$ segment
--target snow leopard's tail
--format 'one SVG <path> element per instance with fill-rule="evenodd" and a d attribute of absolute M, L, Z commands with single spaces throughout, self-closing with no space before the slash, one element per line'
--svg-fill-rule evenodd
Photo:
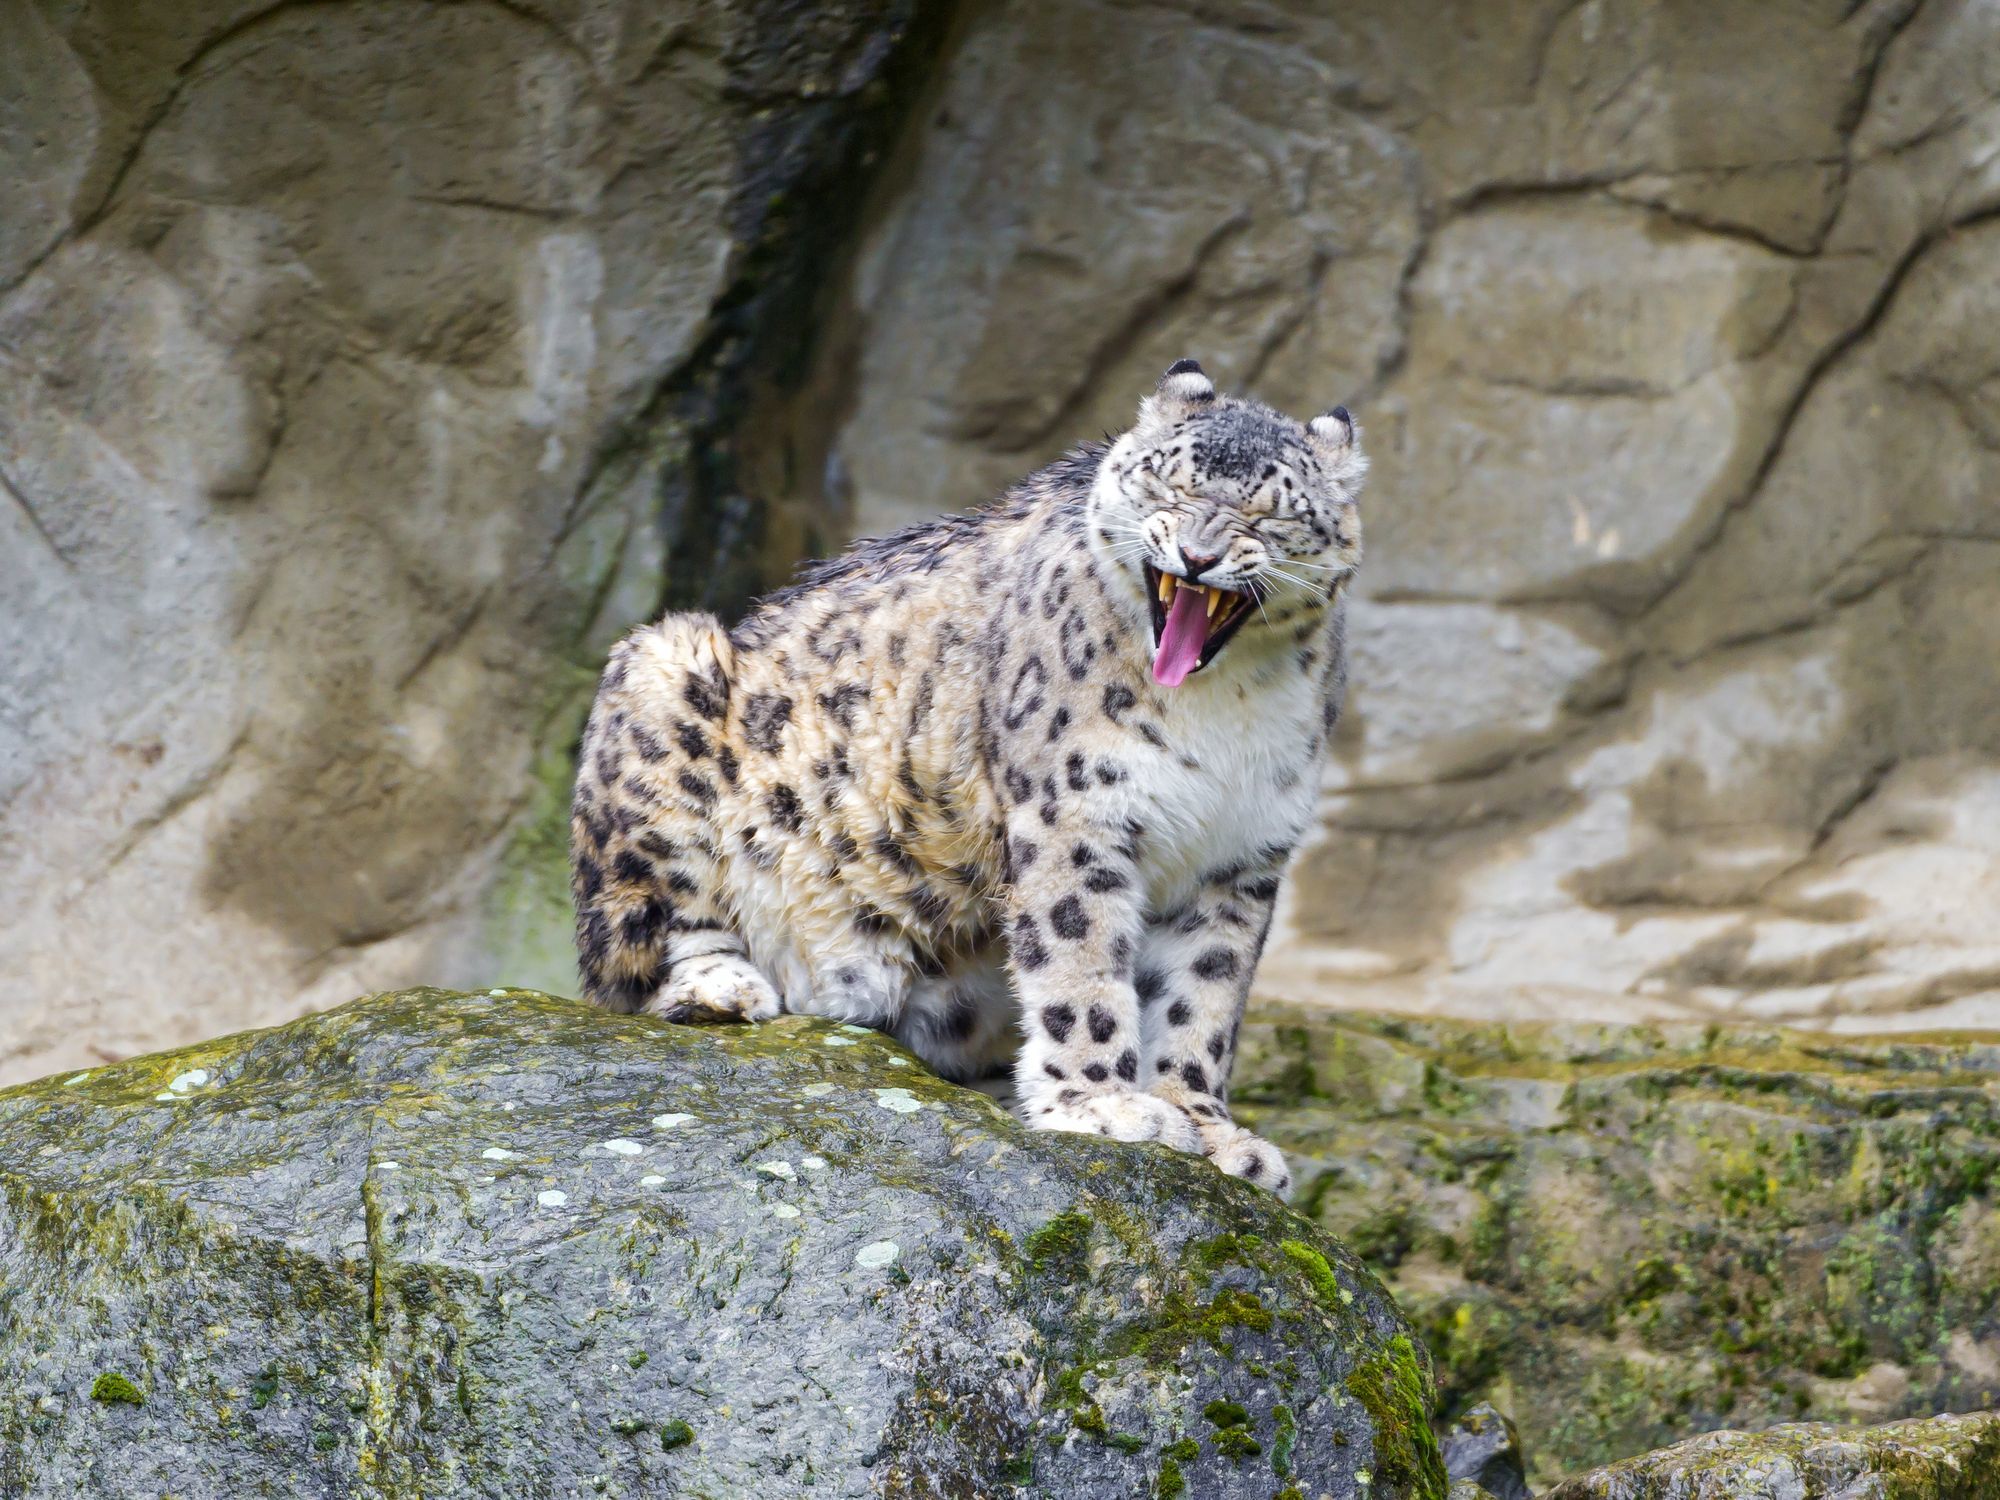
<path fill-rule="evenodd" d="M 585 998 L 612 1009 L 633 1012 L 657 1001 L 680 966 L 743 946 L 730 929 L 712 820 L 717 801 L 736 780 L 736 763 L 726 741 L 733 658 L 728 636 L 714 616 L 686 612 L 634 632 L 614 649 L 601 680 L 582 743 L 571 818 L 572 891 L 576 909 L 579 962 Z"/>

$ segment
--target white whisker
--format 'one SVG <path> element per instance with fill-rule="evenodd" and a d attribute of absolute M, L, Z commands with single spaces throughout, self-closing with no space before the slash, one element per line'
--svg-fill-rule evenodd
<path fill-rule="evenodd" d="M 1316 581 L 1291 573 L 1283 566 L 1267 563 L 1262 571 L 1265 576 L 1280 578 L 1291 584 L 1302 593 L 1320 603 L 1326 602 L 1330 594 L 1330 587 L 1321 585 Z"/>

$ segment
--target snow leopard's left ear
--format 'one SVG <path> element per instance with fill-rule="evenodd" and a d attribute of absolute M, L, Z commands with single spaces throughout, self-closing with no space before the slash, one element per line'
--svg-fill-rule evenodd
<path fill-rule="evenodd" d="M 1345 406 L 1337 406 L 1329 411 L 1312 419 L 1307 428 L 1313 448 L 1336 482 L 1349 487 L 1358 486 L 1369 465 L 1360 445 L 1360 429 Z"/>
<path fill-rule="evenodd" d="M 1184 358 L 1174 362 L 1166 371 L 1154 393 L 1143 400 L 1139 410 L 1138 424 L 1141 428 L 1169 426 L 1214 401 L 1216 397 L 1215 387 L 1195 360 Z"/>

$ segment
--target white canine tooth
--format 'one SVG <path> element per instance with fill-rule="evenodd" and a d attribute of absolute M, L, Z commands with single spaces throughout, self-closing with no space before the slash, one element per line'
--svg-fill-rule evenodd
<path fill-rule="evenodd" d="M 1158 591 L 1159 600 L 1164 604 L 1170 601 L 1173 590 L 1174 581 L 1173 576 L 1162 573 L 1159 578 Z"/>
<path fill-rule="evenodd" d="M 1207 615 L 1210 620 L 1214 618 L 1222 602 L 1222 591 L 1218 589 L 1207 590 L 1207 600 L 1206 605 Z"/>

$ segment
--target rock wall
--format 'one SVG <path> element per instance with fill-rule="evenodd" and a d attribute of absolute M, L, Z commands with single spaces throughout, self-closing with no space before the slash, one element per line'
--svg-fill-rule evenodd
<path fill-rule="evenodd" d="M 559 850 L 545 836 L 594 660 L 628 624 L 659 609 L 666 570 L 741 592 L 759 579 L 772 519 L 733 480 L 735 435 L 809 329 L 825 263 L 940 32 L 901 0 L 827 8 L 781 0 L 663 6 L 612 0 L 432 5 L 202 2 L 139 17 L 106 2 L 47 6 L 0 0 L 0 774 L 0 1077 L 26 1076 L 283 1016 L 402 979 L 549 971 L 572 986 Z M 779 544 L 778 572 L 816 538 Z"/>
<path fill-rule="evenodd" d="M 1348 401 L 1370 431 L 1373 456 L 1351 715 L 1327 782 L 1323 835 L 1304 859 L 1264 977 L 1272 993 L 1335 1003 L 1481 1015 L 1754 1017 L 1869 1026 L 2000 1021 L 2000 672 L 2000 363 L 1990 331 L 2000 310 L 2000 10 L 1959 3 L 1674 4 L 1658 0 L 1174 5 L 1005 0 L 978 14 L 912 147 L 909 185 L 873 232 L 856 277 L 855 403 L 834 447 L 865 528 L 960 503 L 1076 437 L 1117 425 L 1168 359 L 1194 353 L 1218 379 L 1300 412 Z"/>
<path fill-rule="evenodd" d="M 666 600 L 728 606 L 837 536 L 972 502 L 1079 437 L 1116 425 L 1174 356 L 1293 409 L 1353 404 L 1376 453 L 1352 713 L 1266 974 L 1273 992 L 1334 1003 L 1490 1014 L 1749 1016 L 1877 1026 L 2000 1017 L 2000 590 L 2000 360 L 1992 340 L 2000 209 L 2000 12 L 1968 0 L 1699 5 L 1652 0 L 1150 4 L 997 0 L 957 7 L 486 0 L 432 7 L 206 0 L 142 18 L 100 1 L 0 4 L 0 1078 L 82 1064 L 416 979 L 570 984 L 558 828 L 575 719 L 603 645 Z"/>

